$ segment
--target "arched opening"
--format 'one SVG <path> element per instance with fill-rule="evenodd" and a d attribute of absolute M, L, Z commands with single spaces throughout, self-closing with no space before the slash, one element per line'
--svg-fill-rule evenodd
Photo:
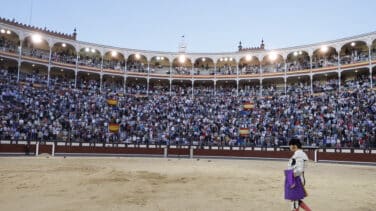
<path fill-rule="evenodd" d="M 336 73 L 325 73 L 327 74 L 322 74 L 314 75 L 313 78 L 313 91 L 314 93 L 329 92 L 334 92 L 338 90 L 338 85 L 339 83 L 338 78 L 338 74 Z"/>
<path fill-rule="evenodd" d="M 48 70 L 47 66 L 36 64 L 31 63 L 27 62 L 23 62 L 21 65 L 20 71 L 20 75 L 19 80 L 21 83 L 25 83 L 29 85 L 38 86 L 36 87 L 43 86 L 47 86 Z"/>
<path fill-rule="evenodd" d="M 100 88 L 100 75 L 97 73 L 87 72 L 83 72 L 79 71 L 77 75 L 77 88 L 80 89 L 89 91 L 98 92 Z"/>
<path fill-rule="evenodd" d="M 127 62 L 127 71 L 134 72 L 136 72 L 147 73 L 148 69 L 147 63 L 147 59 L 144 55 L 138 54 L 132 54 L 128 57 Z"/>
<path fill-rule="evenodd" d="M 124 72 L 125 70 L 125 58 L 123 54 L 119 52 L 115 51 L 109 51 L 111 52 L 106 52 L 103 59 L 103 69 L 116 70 L 114 71 L 120 72 Z"/>
<path fill-rule="evenodd" d="M 317 49 L 313 52 L 312 61 L 312 68 L 314 69 L 326 67 L 337 66 L 338 64 L 338 53 L 335 48 L 327 46 L 322 46 L 321 48 Z"/>
<path fill-rule="evenodd" d="M 153 74 L 169 74 L 170 70 L 170 62 L 168 58 L 163 56 L 153 56 L 150 63 L 150 73 Z"/>
<path fill-rule="evenodd" d="M 342 71 L 341 74 L 341 90 L 349 91 L 353 91 L 359 89 L 371 88 L 370 87 L 370 73 L 368 68 L 361 68 L 363 69 L 348 70 Z"/>
<path fill-rule="evenodd" d="M 126 93 L 131 94 L 143 94 L 143 95 L 147 94 L 147 79 L 143 78 L 131 77 L 127 77 L 126 82 Z"/>
<path fill-rule="evenodd" d="M 260 80 L 258 79 L 247 79 L 243 80 L 240 80 L 239 83 L 239 96 L 241 96 L 248 97 L 246 96 L 252 97 L 259 96 L 260 94 Z"/>
<path fill-rule="evenodd" d="M 214 94 L 214 81 L 210 80 L 195 80 L 194 83 L 194 96 L 213 96 Z"/>
<path fill-rule="evenodd" d="M 376 60 L 376 39 L 375 39 L 372 44 L 371 49 L 371 58 L 372 60 Z"/>
<path fill-rule="evenodd" d="M 14 32 L 10 30 L 5 29 L 1 29 L 0 32 L 0 50 L 6 52 L 14 53 L 18 53 L 19 52 L 20 40 L 18 35 Z"/>
<path fill-rule="evenodd" d="M 278 54 L 272 52 L 265 56 L 264 57 L 261 64 L 262 64 L 262 72 L 265 73 L 269 73 L 284 72 L 285 70 L 284 60 L 282 56 Z"/>
<path fill-rule="evenodd" d="M 215 74 L 222 75 L 236 75 L 237 73 L 237 64 L 235 59 L 230 57 L 224 57 L 217 60 L 217 66 L 216 64 L 217 73 Z"/>
<path fill-rule="evenodd" d="M 93 67 L 99 69 L 101 68 L 102 59 L 100 51 L 93 48 L 85 47 L 87 48 L 84 48 L 80 49 L 79 56 L 79 65 L 82 66 Z"/>
<path fill-rule="evenodd" d="M 190 75 L 192 70 L 192 63 L 191 59 L 188 58 L 183 55 L 180 55 L 180 56 L 174 59 L 173 62 L 172 67 L 173 65 L 173 74 L 182 75 Z"/>
<path fill-rule="evenodd" d="M 287 64 L 287 72 L 294 71 L 296 71 L 310 69 L 310 59 L 309 54 L 305 51 L 296 51 L 288 54 L 286 62 Z"/>
<path fill-rule="evenodd" d="M 169 80 L 165 79 L 150 79 L 149 84 L 149 93 L 161 95 L 169 93 L 170 89 L 170 84 Z"/>
<path fill-rule="evenodd" d="M 59 87 L 70 88 L 74 88 L 75 82 L 75 74 L 74 70 L 61 68 L 53 67 L 52 67 L 50 71 L 50 84 L 49 82 L 50 87 L 54 87 L 58 88 Z"/>
<path fill-rule="evenodd" d="M 108 93 L 124 93 L 124 77 L 120 76 L 112 75 L 108 75 L 104 74 L 102 80 L 102 90 L 103 90 Z"/>
<path fill-rule="evenodd" d="M 15 83 L 17 82 L 18 70 L 18 63 L 16 60 L 0 57 L 0 76 L 1 74 L 0 81 L 1 81 L 5 83 Z"/>
<path fill-rule="evenodd" d="M 193 74 L 196 75 L 214 75 L 214 63 L 213 59 L 212 59 L 208 57 L 203 57 L 195 60 L 194 65 L 194 70 Z"/>
<path fill-rule="evenodd" d="M 308 76 L 296 76 L 294 77 L 288 77 L 287 80 L 287 94 L 290 95 L 305 95 L 310 94 L 311 90 L 311 84 L 310 77 Z"/>
<path fill-rule="evenodd" d="M 61 63 L 76 65 L 77 55 L 76 50 L 74 46 L 70 44 L 64 43 L 58 42 L 60 43 L 55 43 L 53 47 L 52 48 L 52 52 L 51 61 Z"/>
<path fill-rule="evenodd" d="M 340 54 L 341 63 L 342 65 L 355 63 L 368 61 L 369 57 L 369 51 L 366 43 L 362 41 L 355 41 L 346 44 L 342 46 Z"/>
<path fill-rule="evenodd" d="M 260 63 L 259 59 L 255 56 L 252 56 L 248 55 L 246 56 L 241 58 L 239 62 L 239 74 L 259 74 L 260 72 Z"/>
<path fill-rule="evenodd" d="M 222 96 L 236 96 L 237 92 L 237 85 L 235 80 L 218 80 L 216 84 L 216 94 Z"/>
<path fill-rule="evenodd" d="M 264 79 L 262 82 L 263 89 L 262 90 L 262 95 L 268 97 L 268 96 L 271 97 L 278 96 L 284 94 L 285 90 L 284 79 L 282 78 L 267 78 L 269 79 Z"/>
<path fill-rule="evenodd" d="M 35 34 L 33 35 L 25 38 L 22 45 L 22 55 L 24 56 L 36 58 L 44 60 L 49 60 L 49 56 L 50 50 L 48 42 L 39 35 Z"/>
<path fill-rule="evenodd" d="M 190 80 L 174 80 L 172 81 L 172 85 L 171 92 L 172 90 L 172 95 L 183 96 L 188 96 L 192 94 L 192 81 Z"/>

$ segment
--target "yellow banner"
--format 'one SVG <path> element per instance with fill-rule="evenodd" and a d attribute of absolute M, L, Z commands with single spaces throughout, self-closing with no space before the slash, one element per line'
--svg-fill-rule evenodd
<path fill-rule="evenodd" d="M 249 110 L 254 109 L 254 104 L 251 102 L 246 102 L 246 104 L 245 102 L 243 106 L 244 110 Z"/>
<path fill-rule="evenodd" d="M 118 102 L 117 100 L 113 99 L 108 99 L 107 102 L 108 105 L 112 106 L 116 106 Z"/>
<path fill-rule="evenodd" d="M 247 128 L 240 128 L 239 131 L 240 136 L 248 136 L 250 132 L 251 131 Z"/>
<path fill-rule="evenodd" d="M 109 126 L 109 131 L 112 132 L 118 132 L 120 128 L 120 125 L 115 123 L 110 123 Z"/>

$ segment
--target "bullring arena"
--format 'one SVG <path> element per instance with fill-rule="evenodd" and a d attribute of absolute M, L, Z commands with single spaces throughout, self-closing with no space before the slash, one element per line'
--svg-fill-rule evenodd
<path fill-rule="evenodd" d="M 289 204 L 282 199 L 283 193 L 283 186 L 282 171 L 286 166 L 285 162 L 277 161 L 198 159 L 184 159 L 105 157 L 48 157 L 42 156 L 32 158 L 24 157 L 0 158 L 1 179 L 0 204 L 1 210 L 150 210 L 280 210 L 288 210 Z M 372 211 L 376 205 L 375 200 L 376 177 L 374 166 L 345 165 L 339 165 L 309 162 L 308 166 L 307 175 L 309 194 L 307 200 L 313 210 L 353 210 Z"/>
<path fill-rule="evenodd" d="M 309 158 L 306 171 L 308 196 L 306 200 L 313 210 L 371 210 L 375 210 L 376 204 L 376 100 L 374 84 L 376 74 L 376 32 L 321 43 L 280 49 L 267 50 L 263 40 L 258 47 L 244 48 L 239 44 L 237 52 L 221 53 L 178 53 L 129 49 L 84 42 L 76 40 L 77 33 L 64 34 L 1 18 L 0 23 L 0 121 L 0 210 L 234 210 L 289 210 L 289 202 L 283 199 L 284 171 L 292 154 L 286 147 L 290 138 L 299 137 Z"/>

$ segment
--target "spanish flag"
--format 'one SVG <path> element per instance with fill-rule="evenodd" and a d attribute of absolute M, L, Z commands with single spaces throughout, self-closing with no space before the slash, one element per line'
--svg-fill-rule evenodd
<path fill-rule="evenodd" d="M 250 132 L 249 128 L 240 128 L 239 131 L 240 136 L 248 136 Z"/>
<path fill-rule="evenodd" d="M 254 103 L 252 102 L 245 102 L 243 105 L 244 110 L 250 110 L 254 109 Z"/>
<path fill-rule="evenodd" d="M 107 102 L 108 105 L 112 106 L 116 106 L 118 102 L 117 100 L 113 99 L 108 99 Z"/>
<path fill-rule="evenodd" d="M 120 125 L 115 123 L 110 123 L 109 126 L 109 131 L 112 132 L 117 133 L 119 131 Z"/>

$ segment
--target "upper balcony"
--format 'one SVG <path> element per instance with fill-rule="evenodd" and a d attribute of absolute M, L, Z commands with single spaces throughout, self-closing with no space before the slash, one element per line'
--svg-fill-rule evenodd
<path fill-rule="evenodd" d="M 32 28 L 19 24 L 12 24 L 8 21 L 0 20 L 0 54 L 4 57 L 53 67 L 70 69 L 74 71 L 92 72 L 103 74 L 166 79 L 187 79 L 210 80 L 241 79 L 287 77 L 299 75 L 318 74 L 332 72 L 354 68 L 367 67 L 371 68 L 376 62 L 376 33 L 370 33 L 342 39 L 314 44 L 274 50 L 255 49 L 254 51 L 246 51 L 223 53 L 186 53 L 147 51 L 113 47 L 78 41 L 46 31 Z"/>

